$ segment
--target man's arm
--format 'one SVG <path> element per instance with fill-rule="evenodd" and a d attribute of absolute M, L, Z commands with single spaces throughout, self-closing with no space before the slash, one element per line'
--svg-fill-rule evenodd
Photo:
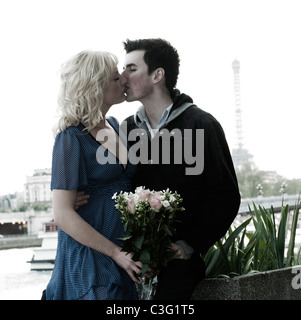
<path fill-rule="evenodd" d="M 74 208 L 75 210 L 79 209 L 79 207 L 88 203 L 88 199 L 91 197 L 83 191 L 79 191 L 78 193 L 77 191 L 75 202 Z"/>

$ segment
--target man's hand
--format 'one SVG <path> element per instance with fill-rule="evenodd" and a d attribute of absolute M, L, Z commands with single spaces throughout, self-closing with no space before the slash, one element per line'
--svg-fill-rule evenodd
<path fill-rule="evenodd" d="M 81 192 L 77 192 L 74 208 L 75 210 L 79 209 L 79 207 L 83 205 L 88 203 L 88 199 L 91 197 L 83 191 L 79 191 Z"/>
<path fill-rule="evenodd" d="M 189 258 L 186 254 L 183 248 L 179 245 L 175 243 L 172 243 L 170 247 L 171 250 L 174 251 L 175 255 L 171 258 L 174 259 L 179 259 L 188 260 Z"/>

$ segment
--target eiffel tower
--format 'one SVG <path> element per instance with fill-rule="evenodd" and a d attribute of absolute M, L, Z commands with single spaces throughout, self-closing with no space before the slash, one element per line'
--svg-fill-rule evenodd
<path fill-rule="evenodd" d="M 232 156 L 233 162 L 235 167 L 239 169 L 245 164 L 249 163 L 251 164 L 250 160 L 254 156 L 250 154 L 247 149 L 244 148 L 243 140 L 242 119 L 242 113 L 240 97 L 240 76 L 239 78 L 240 62 L 235 59 L 232 64 L 234 75 L 234 84 L 235 104 L 236 126 L 236 134 L 237 142 L 236 146 L 232 151 Z"/>

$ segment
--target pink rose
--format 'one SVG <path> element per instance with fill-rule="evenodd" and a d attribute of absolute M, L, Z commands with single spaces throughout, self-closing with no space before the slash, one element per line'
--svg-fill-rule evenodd
<path fill-rule="evenodd" d="M 128 199 L 127 202 L 127 206 L 128 210 L 132 213 L 134 212 L 135 204 L 134 198 L 132 197 Z"/>
<path fill-rule="evenodd" d="M 138 192 L 139 200 L 142 201 L 148 200 L 150 197 L 150 190 L 148 189 L 144 190 L 143 188 L 142 190 Z"/>
<path fill-rule="evenodd" d="M 151 195 L 149 199 L 150 206 L 151 206 L 154 210 L 159 211 L 162 206 L 161 199 L 160 201 L 160 196 L 155 194 L 156 195 Z"/>

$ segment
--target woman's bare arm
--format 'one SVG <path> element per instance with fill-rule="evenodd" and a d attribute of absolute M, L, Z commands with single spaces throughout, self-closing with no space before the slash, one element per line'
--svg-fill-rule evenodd
<path fill-rule="evenodd" d="M 55 224 L 70 236 L 83 245 L 91 248 L 109 257 L 113 260 L 126 271 L 134 282 L 139 283 L 139 280 L 135 277 L 134 272 L 139 275 L 142 265 L 140 261 L 136 262 L 131 259 L 132 255 L 121 251 L 120 247 L 105 237 L 97 231 L 78 215 L 74 208 L 77 192 L 76 190 L 53 190 L 53 211 Z"/>

